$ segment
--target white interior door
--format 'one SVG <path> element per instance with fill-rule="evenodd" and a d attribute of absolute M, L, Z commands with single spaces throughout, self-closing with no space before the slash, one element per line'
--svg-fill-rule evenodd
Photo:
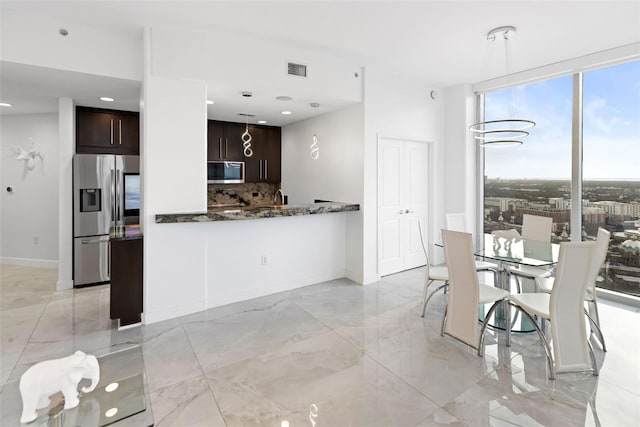
<path fill-rule="evenodd" d="M 418 221 L 422 222 L 423 230 L 427 230 L 428 180 L 428 170 L 429 160 L 427 143 L 407 141 L 399 139 L 380 138 L 378 156 L 378 219 L 379 275 L 387 275 L 426 264 L 421 245 L 418 228 Z"/>

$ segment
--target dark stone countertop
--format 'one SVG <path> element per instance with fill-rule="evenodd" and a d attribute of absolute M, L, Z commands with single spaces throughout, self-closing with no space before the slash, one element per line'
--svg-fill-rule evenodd
<path fill-rule="evenodd" d="M 124 225 L 122 226 L 117 226 L 111 227 L 110 232 L 110 240 L 128 240 L 141 239 L 143 236 L 142 232 L 140 229 L 139 225 Z"/>
<path fill-rule="evenodd" d="M 216 221 L 245 220 L 293 216 L 297 216 L 356 211 L 360 210 L 359 204 L 352 204 L 336 202 L 322 202 L 324 203 L 283 205 L 261 206 L 227 207 L 209 208 L 207 212 L 164 214 L 157 214 L 155 218 L 157 223 L 211 222 Z"/>

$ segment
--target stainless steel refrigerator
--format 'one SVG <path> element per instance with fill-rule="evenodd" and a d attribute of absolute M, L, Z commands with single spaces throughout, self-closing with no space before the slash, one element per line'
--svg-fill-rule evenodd
<path fill-rule="evenodd" d="M 77 287 L 108 282 L 110 278 L 109 241 L 109 233 L 112 226 L 137 223 L 139 212 L 139 156 L 96 155 L 86 154 L 76 154 L 73 161 L 74 227 L 74 286 Z"/>

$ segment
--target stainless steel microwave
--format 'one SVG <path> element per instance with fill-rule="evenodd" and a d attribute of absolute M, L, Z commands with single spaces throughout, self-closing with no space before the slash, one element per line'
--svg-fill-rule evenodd
<path fill-rule="evenodd" d="M 207 161 L 207 182 L 210 183 L 228 184 L 237 183 L 245 183 L 245 162 L 214 161 Z"/>

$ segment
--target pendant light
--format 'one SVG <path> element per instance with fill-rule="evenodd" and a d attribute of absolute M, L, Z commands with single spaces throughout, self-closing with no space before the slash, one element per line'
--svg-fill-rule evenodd
<path fill-rule="evenodd" d="M 253 155 L 253 151 L 251 145 L 252 136 L 250 134 L 248 128 L 248 120 L 250 116 L 253 117 L 253 114 L 245 113 L 239 113 L 240 115 L 244 115 L 246 120 L 245 132 L 241 136 L 243 143 L 243 153 L 245 157 L 250 157 Z M 241 94 L 243 97 L 248 98 L 252 97 L 252 93 L 244 90 Z"/>
<path fill-rule="evenodd" d="M 249 115 L 247 114 L 245 115 L 246 119 L 246 124 L 245 131 L 242 135 L 241 138 L 243 142 L 243 152 L 245 157 L 250 157 L 253 155 L 253 151 L 251 147 L 251 142 L 252 138 L 248 130 L 248 119 Z"/>
<path fill-rule="evenodd" d="M 470 131 L 474 133 L 474 138 L 479 141 L 479 144 L 484 147 L 491 146 L 501 146 L 520 145 L 523 143 L 521 139 L 529 135 L 527 130 L 537 125 L 534 121 L 526 119 L 518 118 L 518 115 L 513 86 L 508 88 L 509 94 L 509 108 L 510 116 L 504 119 L 484 121 L 479 122 L 470 126 Z M 490 30 L 487 34 L 488 45 L 483 70 L 483 77 L 486 77 L 491 59 L 493 47 L 496 40 L 500 37 L 504 38 L 506 76 L 511 73 L 511 62 L 509 46 L 509 39 L 516 33 L 516 28 L 512 26 L 502 26 Z"/>

